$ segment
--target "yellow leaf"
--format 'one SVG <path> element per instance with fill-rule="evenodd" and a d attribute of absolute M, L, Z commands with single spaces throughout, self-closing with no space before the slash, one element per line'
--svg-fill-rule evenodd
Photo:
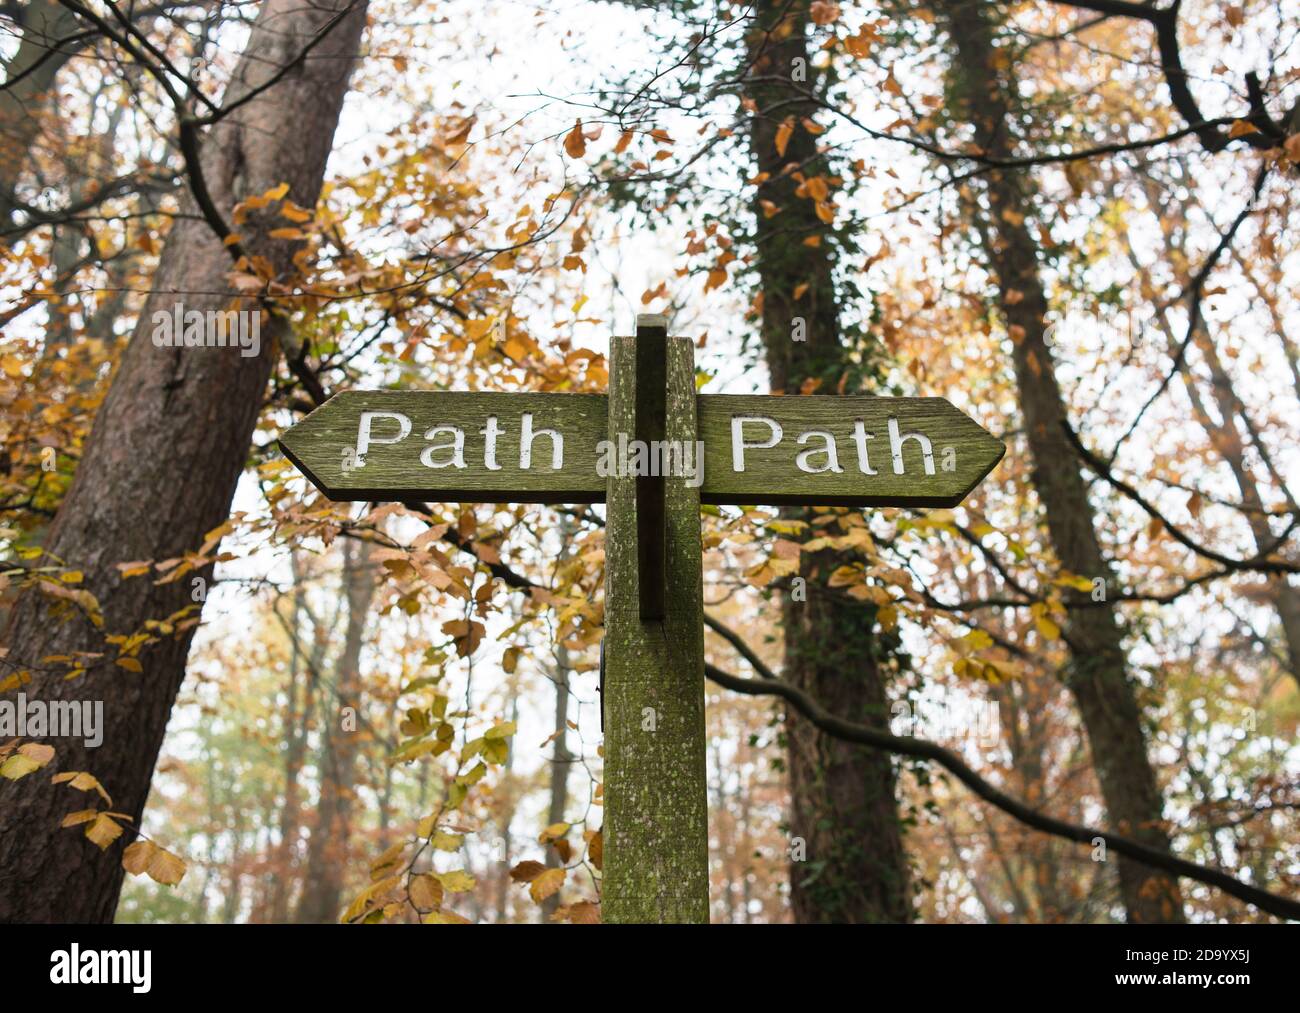
<path fill-rule="evenodd" d="M 123 833 L 123 828 L 119 825 L 109 816 L 101 813 L 96 818 L 86 829 L 85 836 L 104 851 Z"/>
<path fill-rule="evenodd" d="M 564 883 L 567 875 L 565 868 L 556 868 L 547 870 L 532 880 L 529 889 L 530 895 L 535 902 L 539 903 L 558 892 Z"/>
<path fill-rule="evenodd" d="M 301 224 L 309 221 L 312 217 L 312 213 L 290 201 L 285 203 L 280 210 L 280 215 L 286 219 Z"/>
<path fill-rule="evenodd" d="M 39 769 L 43 765 L 20 753 L 8 757 L 0 767 L 0 775 L 11 780 L 17 780 Z"/>
<path fill-rule="evenodd" d="M 445 890 L 455 893 L 467 892 L 473 889 L 476 884 L 475 878 L 464 870 L 456 870 L 436 875 Z"/>
<path fill-rule="evenodd" d="M 1058 625 L 1050 619 L 1045 616 L 1038 616 L 1035 620 L 1035 624 L 1036 628 L 1042 637 L 1047 640 L 1054 640 L 1060 637 L 1061 631 Z"/>
<path fill-rule="evenodd" d="M 453 853 L 460 850 L 463 840 L 463 836 L 449 833 L 444 831 L 435 831 L 429 841 L 435 849 Z"/>
<path fill-rule="evenodd" d="M 390 876 L 373 883 L 359 894 L 341 917 L 342 922 L 351 922 L 365 913 L 372 906 L 377 898 L 390 890 L 400 882 L 400 876 Z"/>
<path fill-rule="evenodd" d="M 174 886 L 180 883 L 187 869 L 186 863 L 178 856 L 162 848 L 156 848 L 150 860 L 146 871 L 153 880 L 163 885 Z"/>
<path fill-rule="evenodd" d="M 154 854 L 158 849 L 152 841 L 142 840 L 129 845 L 123 853 L 122 865 L 125 870 L 132 875 L 141 875 L 146 871 Z"/>
<path fill-rule="evenodd" d="M 116 659 L 115 663 L 119 666 L 127 670 L 138 673 L 142 672 L 142 668 L 141 664 L 136 658 L 130 657 L 123 657 Z"/>
<path fill-rule="evenodd" d="M 828 582 L 829 587 L 834 588 L 842 587 L 858 583 L 863 579 L 864 573 L 858 566 L 846 565 L 838 568 L 833 572 Z"/>
<path fill-rule="evenodd" d="M 1081 575 L 1071 574 L 1065 574 L 1053 580 L 1052 583 L 1060 586 L 1069 587 L 1082 592 L 1090 592 L 1093 587 L 1093 582 L 1088 578 Z"/>
<path fill-rule="evenodd" d="M 436 910 L 441 907 L 443 896 L 443 887 L 440 881 L 432 875 L 427 873 L 414 877 L 411 881 L 408 889 L 408 893 L 412 904 L 420 911 L 427 911 Z"/>
<path fill-rule="evenodd" d="M 70 787 L 83 791 L 95 790 L 107 802 L 111 805 L 111 798 L 98 779 L 88 772 L 82 771 L 68 771 L 56 775 L 53 779 L 53 783 L 68 783 Z"/>

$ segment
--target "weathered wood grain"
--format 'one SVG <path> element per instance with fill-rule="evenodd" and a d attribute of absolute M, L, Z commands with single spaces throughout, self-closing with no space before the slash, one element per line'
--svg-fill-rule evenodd
<path fill-rule="evenodd" d="M 335 500 L 406 499 L 482 502 L 598 503 L 606 498 L 606 479 L 597 469 L 600 441 L 618 437 L 609 427 L 607 396 L 587 394 L 353 391 L 338 395 L 280 438 L 286 455 L 322 490 Z M 694 398 L 705 459 L 701 502 L 715 504 L 784 505 L 788 504 L 943 507 L 957 505 L 1001 460 L 1005 446 L 945 399 L 817 396 L 703 395 Z M 364 467 L 348 469 L 348 454 L 355 455 L 363 412 L 398 413 L 410 421 L 410 433 L 398 443 L 374 442 L 366 450 Z M 448 430 L 431 440 L 425 435 L 438 426 L 455 426 L 464 434 L 463 467 L 429 467 L 420 458 L 432 444 L 447 448 Z M 563 437 L 563 467 L 553 469 L 551 437 L 535 436 L 530 468 L 519 467 L 524 415 L 530 415 L 533 430 L 554 430 Z M 494 416 L 501 433 L 495 440 L 497 470 L 487 469 L 485 425 Z M 380 442 L 398 434 L 398 423 L 385 414 L 372 422 L 371 432 Z M 736 422 L 739 418 L 743 453 L 743 470 L 736 469 Z M 438 449 L 430 459 L 443 464 L 451 459 L 451 449 Z M 931 467 L 927 467 L 919 436 L 929 443 Z M 778 425 L 781 439 L 772 447 L 760 446 L 775 436 Z M 893 452 L 900 448 L 899 473 Z M 825 448 L 834 445 L 834 462 Z M 636 433 L 619 430 L 630 440 Z"/>
<path fill-rule="evenodd" d="M 890 506 L 948 507 L 957 505 L 990 472 L 1006 452 L 1003 444 L 945 399 L 830 396 L 701 395 L 699 399 L 699 433 L 705 447 L 705 477 L 701 500 L 710 504 Z M 744 452 L 745 471 L 735 471 L 733 457 L 733 420 L 748 417 L 770 418 L 781 427 L 783 439 L 772 449 L 749 449 Z M 821 431 L 833 437 L 840 472 L 807 473 L 798 467 L 799 454 L 821 447 L 825 441 L 815 437 L 799 444 L 800 435 Z M 915 432 L 930 441 L 935 474 L 928 474 L 918 440 L 902 440 L 902 475 L 894 471 L 889 420 L 894 419 L 901 437 Z M 870 476 L 862 469 L 854 433 L 858 421 L 862 421 L 868 468 L 878 473 Z M 757 442 L 771 431 L 764 424 L 744 424 L 742 432 Z M 827 464 L 825 456 L 814 453 L 806 460 L 812 468 Z M 946 448 L 953 470 L 944 471 Z"/>
<path fill-rule="evenodd" d="M 602 502 L 605 496 L 605 481 L 596 474 L 596 451 L 608 428 L 606 395 L 532 393 L 413 391 L 349 391 L 338 394 L 282 435 L 280 444 L 287 457 L 332 500 L 402 500 L 416 498 L 436 501 L 577 503 Z M 363 411 L 396 412 L 411 420 L 410 434 L 399 443 L 374 443 L 366 452 L 364 467 L 348 469 L 346 453 L 355 451 Z M 431 468 L 421 463 L 421 455 L 430 444 L 424 435 L 436 426 L 457 426 L 465 433 L 464 467 Z M 523 415 L 531 414 L 533 430 L 555 430 L 564 437 L 563 468 L 553 470 L 551 438 L 539 435 L 532 443 L 531 468 L 519 468 Z M 482 431 L 492 416 L 503 431 L 496 439 L 498 471 L 488 470 L 485 461 L 487 438 Z M 372 429 L 378 437 L 397 435 L 399 423 L 377 418 Z M 448 453 L 436 454 L 434 461 L 447 460 Z"/>
<path fill-rule="evenodd" d="M 606 520 L 605 689 L 605 802 L 602 910 L 606 923 L 708 921 L 708 866 L 703 654 L 702 553 L 698 492 L 680 478 L 665 479 L 665 617 L 660 621 L 642 621 L 638 605 L 636 479 L 630 476 L 610 478 Z M 696 428 L 693 350 L 688 339 L 668 338 L 667 438 L 693 442 Z M 609 438 L 635 431 L 635 347 L 631 338 L 614 338 L 611 349 Z"/>

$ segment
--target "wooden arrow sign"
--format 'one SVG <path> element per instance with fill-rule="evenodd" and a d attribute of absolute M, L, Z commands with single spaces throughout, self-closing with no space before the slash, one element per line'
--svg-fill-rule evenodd
<path fill-rule="evenodd" d="M 698 443 L 690 445 L 609 432 L 606 395 L 576 394 L 406 391 L 352 391 L 339 394 L 281 436 L 284 454 L 333 500 L 408 500 L 483 502 L 597 503 L 605 501 L 609 477 L 626 474 L 683 478 L 699 490 L 702 503 L 760 505 L 956 506 L 1004 456 L 1004 445 L 945 399 L 818 396 L 698 395 Z"/>

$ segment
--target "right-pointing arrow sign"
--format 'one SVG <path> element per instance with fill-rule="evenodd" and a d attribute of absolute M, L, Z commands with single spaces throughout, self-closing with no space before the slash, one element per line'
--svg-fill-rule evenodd
<path fill-rule="evenodd" d="M 698 397 L 699 433 L 706 449 L 702 501 L 717 504 L 912 506 L 955 506 L 988 474 L 1004 455 L 1006 446 L 945 399 L 842 396 L 804 396 L 714 395 Z"/>

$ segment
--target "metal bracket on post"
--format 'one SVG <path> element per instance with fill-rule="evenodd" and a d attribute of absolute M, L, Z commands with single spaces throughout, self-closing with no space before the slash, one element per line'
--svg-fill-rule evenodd
<path fill-rule="evenodd" d="M 643 314 L 636 317 L 635 354 L 635 439 L 644 448 L 646 471 L 651 472 L 662 471 L 662 466 L 668 459 L 667 453 L 655 454 L 655 447 L 663 451 L 666 434 L 667 354 L 667 318 L 661 315 Z M 636 477 L 636 513 L 639 608 L 642 621 L 663 620 L 665 613 L 665 476 L 661 474 L 641 474 Z"/>

